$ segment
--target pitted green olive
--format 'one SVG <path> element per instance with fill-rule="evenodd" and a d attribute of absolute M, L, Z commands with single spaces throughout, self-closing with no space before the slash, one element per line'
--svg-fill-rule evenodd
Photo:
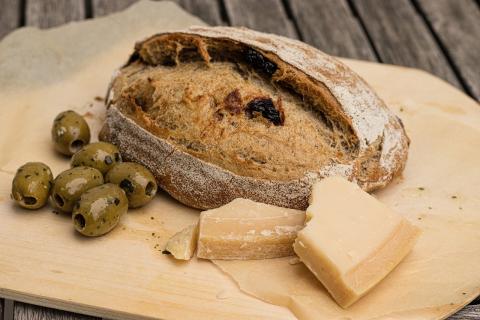
<path fill-rule="evenodd" d="M 53 177 L 51 170 L 48 166 L 40 162 L 28 162 L 18 169 L 12 183 L 12 190 L 11 197 L 21 206 L 28 209 L 37 209 L 45 205 L 48 199 L 49 192 L 51 188 Z"/>
<path fill-rule="evenodd" d="M 83 148 L 73 155 L 71 163 L 72 167 L 82 166 L 86 166 L 95 168 L 104 174 L 105 174 L 116 164 L 122 161 L 120 153 L 118 149 L 115 145 L 109 143 L 103 142 L 95 142 L 97 143 L 92 143 L 85 146 Z"/>
<path fill-rule="evenodd" d="M 95 168 L 80 166 L 65 171 L 59 174 L 54 180 L 51 195 L 53 205 L 58 209 L 65 212 L 71 212 L 75 203 L 85 191 L 97 186 L 102 185 L 104 181 L 102 173 Z"/>
<path fill-rule="evenodd" d="M 127 212 L 128 208 L 128 201 L 124 191 L 115 184 L 108 183 L 91 189 L 82 194 L 78 202 L 75 204 L 72 216 L 73 222 L 76 230 L 82 234 L 88 236 L 100 236 L 112 230 L 118 223 L 121 216 Z"/>
<path fill-rule="evenodd" d="M 107 182 L 118 184 L 126 193 L 129 203 L 129 207 L 132 208 L 143 206 L 152 200 L 156 193 L 157 189 L 157 185 L 153 174 L 146 168 L 140 164 L 129 162 L 124 162 L 116 165 L 108 172 L 105 178 Z"/>
<path fill-rule="evenodd" d="M 59 113 L 53 123 L 51 134 L 56 150 L 65 155 L 72 155 L 85 145 L 87 145 L 90 141 L 90 131 L 88 125 L 82 116 L 71 110 L 70 110 Z"/>

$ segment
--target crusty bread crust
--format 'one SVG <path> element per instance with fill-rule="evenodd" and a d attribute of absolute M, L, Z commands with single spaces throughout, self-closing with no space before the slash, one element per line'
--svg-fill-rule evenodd
<path fill-rule="evenodd" d="M 339 175 L 356 182 L 365 190 L 369 191 L 385 186 L 398 173 L 403 169 L 407 157 L 409 141 L 401 122 L 385 105 L 364 80 L 339 61 L 303 43 L 282 37 L 253 31 L 242 28 L 218 27 L 194 27 L 177 33 L 192 35 L 201 38 L 220 39 L 244 44 L 260 52 L 272 61 L 289 65 L 301 76 L 300 81 L 314 82 L 316 90 L 321 93 L 323 103 L 334 110 L 336 115 L 346 121 L 353 131 L 358 141 L 357 156 L 349 163 L 333 164 L 321 167 L 312 172 L 308 172 L 301 178 L 288 181 L 279 181 L 240 176 L 217 165 L 207 162 L 181 150 L 138 124 L 138 119 L 134 120 L 120 111 L 113 98 L 116 94 L 110 89 L 107 101 L 107 120 L 99 138 L 117 145 L 126 159 L 141 163 L 152 171 L 161 187 L 175 198 L 187 205 L 202 209 L 215 208 L 231 201 L 236 198 L 247 198 L 256 201 L 290 208 L 305 209 L 308 205 L 308 199 L 312 184 L 323 177 Z M 148 58 L 150 45 L 163 35 L 176 33 L 172 32 L 157 35 L 138 43 L 133 56 L 144 55 Z M 113 78 L 110 88 L 114 87 L 115 82 L 122 69 Z"/>

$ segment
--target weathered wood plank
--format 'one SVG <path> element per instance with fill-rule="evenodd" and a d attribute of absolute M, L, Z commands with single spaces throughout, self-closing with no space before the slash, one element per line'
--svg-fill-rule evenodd
<path fill-rule="evenodd" d="M 215 0 L 175 0 L 180 6 L 193 15 L 197 16 L 208 24 L 213 26 L 218 25 L 224 25 L 225 23 L 222 19 L 221 14 L 220 5 L 219 1 Z"/>
<path fill-rule="evenodd" d="M 281 0 L 264 0 L 260 1 L 254 0 L 225 0 L 224 2 L 226 11 L 232 26 L 243 26 L 260 31 L 278 34 L 292 38 L 298 38 L 295 28 L 292 22 L 289 18 Z"/>
<path fill-rule="evenodd" d="M 474 0 L 438 0 L 434 1 L 426 0 L 417 0 L 418 6 L 427 19 L 450 58 L 457 72 L 468 92 L 479 101 L 480 99 L 480 10 L 477 4 Z"/>
<path fill-rule="evenodd" d="M 384 1 L 384 0 L 354 0 L 352 1 L 365 27 L 382 62 L 418 68 L 428 71 L 446 80 L 459 88 L 460 84 L 448 62 L 427 26 L 415 9 L 409 0 Z"/>
<path fill-rule="evenodd" d="M 85 4 L 84 0 L 26 0 L 26 25 L 31 26 L 36 26 L 40 28 L 47 28 L 63 24 L 72 21 L 83 20 L 86 16 Z"/>
<path fill-rule="evenodd" d="M 326 0 L 311 1 L 301 0 L 290 0 L 289 4 L 292 14 L 295 19 L 303 40 L 325 52 L 337 56 L 375 61 L 376 59 L 374 51 L 370 45 L 367 37 L 363 31 L 360 24 L 353 15 L 346 0 L 340 0 L 336 1 Z"/>
<path fill-rule="evenodd" d="M 93 17 L 97 17 L 102 16 L 119 11 L 126 9 L 128 7 L 134 3 L 138 1 L 139 0 L 114 0 L 116 1 L 108 0 L 93 0 L 92 3 L 92 13 Z"/>
<path fill-rule="evenodd" d="M 21 7 L 20 0 L 0 0 L 0 39 L 16 28 L 20 26 Z"/>
<path fill-rule="evenodd" d="M 15 302 L 14 315 L 14 320 L 95 320 L 100 319 L 93 317 L 74 313 L 53 309 L 47 308 L 29 304 L 19 302 Z"/>
<path fill-rule="evenodd" d="M 4 299 L 3 302 L 3 312 L 2 319 L 5 320 L 13 320 L 14 318 L 14 301 L 9 299 Z"/>
<path fill-rule="evenodd" d="M 449 320 L 476 320 L 480 319 L 480 305 L 469 305 L 464 308 L 455 314 L 448 318 L 446 319 Z"/>

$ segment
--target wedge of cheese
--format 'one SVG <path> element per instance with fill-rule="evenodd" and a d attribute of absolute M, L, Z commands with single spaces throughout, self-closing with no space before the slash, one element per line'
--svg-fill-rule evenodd
<path fill-rule="evenodd" d="M 293 243 L 299 230 L 304 227 L 305 212 L 297 210 L 283 208 L 256 202 L 245 199 L 239 198 L 219 208 L 202 212 L 200 216 L 197 257 L 208 259 L 237 259 L 241 260 L 275 258 L 293 255 Z"/>
<path fill-rule="evenodd" d="M 351 305 L 381 281 L 388 273 L 392 271 L 411 250 L 414 245 L 419 234 L 419 229 L 367 193 L 361 190 L 357 185 L 339 177 L 332 177 L 323 180 L 313 186 L 310 202 L 307 212 L 307 225 L 299 234 L 294 244 L 294 249 L 300 259 L 322 283 L 340 306 L 345 308 Z"/>
<path fill-rule="evenodd" d="M 183 260 L 187 260 L 191 259 L 195 251 L 197 245 L 198 229 L 198 224 L 194 224 L 185 228 L 174 235 L 169 239 L 166 245 L 165 250 L 170 253 L 176 259 Z"/>

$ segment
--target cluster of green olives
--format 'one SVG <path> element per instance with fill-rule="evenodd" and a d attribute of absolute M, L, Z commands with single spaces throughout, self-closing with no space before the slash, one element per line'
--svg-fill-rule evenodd
<path fill-rule="evenodd" d="M 37 209 L 43 207 L 49 199 L 52 206 L 59 211 L 72 214 L 72 219 L 75 229 L 85 236 L 100 236 L 112 230 L 118 223 L 122 215 L 126 213 L 128 208 L 135 208 L 143 206 L 152 200 L 157 191 L 157 185 L 154 177 L 148 169 L 137 163 L 123 162 L 119 150 L 115 145 L 104 142 L 90 143 L 90 130 L 85 120 L 76 112 L 70 110 L 61 113 L 55 118 L 51 133 L 53 142 L 57 151 L 65 155 L 71 156 L 71 168 L 62 172 L 54 179 L 50 168 L 42 162 L 28 162 L 18 169 L 12 182 L 12 198 L 22 207 L 29 209 Z"/>

